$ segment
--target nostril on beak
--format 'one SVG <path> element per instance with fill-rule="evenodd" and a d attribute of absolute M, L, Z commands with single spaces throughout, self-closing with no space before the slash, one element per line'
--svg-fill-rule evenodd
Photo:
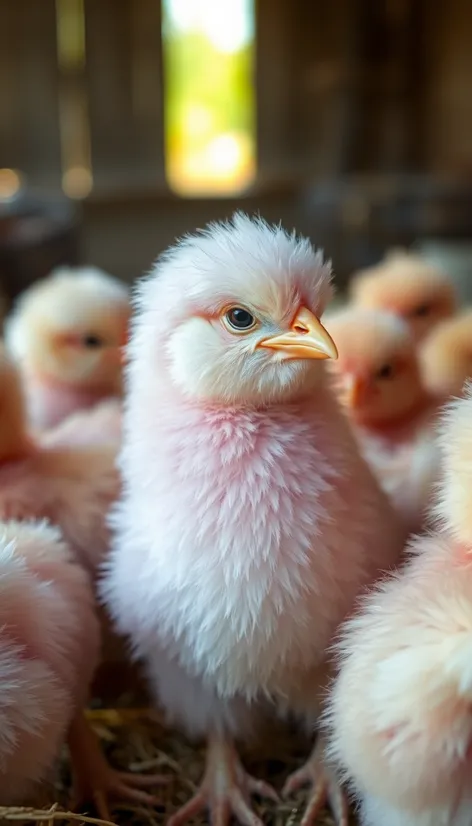
<path fill-rule="evenodd" d="M 305 335 L 309 332 L 307 328 L 299 324 L 295 324 L 292 330 L 298 334 Z"/>

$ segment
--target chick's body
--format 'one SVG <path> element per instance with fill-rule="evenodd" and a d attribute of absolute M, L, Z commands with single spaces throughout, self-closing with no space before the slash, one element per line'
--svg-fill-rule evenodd
<path fill-rule="evenodd" d="M 3 806 L 23 803 L 41 780 L 46 779 L 52 770 L 73 719 L 87 699 L 88 689 L 99 654 L 99 629 L 95 614 L 93 593 L 87 576 L 75 560 L 57 529 L 42 523 L 21 523 L 1 521 L 0 526 L 0 800 Z"/>
<path fill-rule="evenodd" d="M 439 530 L 428 536 L 416 538 L 411 545 L 412 558 L 398 577 L 387 580 L 370 595 L 357 616 L 347 625 L 342 638 L 340 672 L 331 697 L 331 751 L 351 781 L 361 805 L 362 823 L 366 826 L 468 826 L 472 823 L 472 723 L 470 712 L 472 689 L 471 659 L 472 651 L 472 521 L 471 517 L 472 477 L 472 395 L 470 387 L 466 398 L 451 405 L 442 426 L 443 467 L 436 514 L 440 517 Z"/>
<path fill-rule="evenodd" d="M 351 607 L 359 590 L 382 568 L 395 563 L 402 546 L 401 530 L 362 458 L 327 385 L 319 359 L 333 352 L 333 346 L 317 319 L 329 295 L 329 270 L 307 242 L 239 215 L 232 224 L 215 226 L 173 249 L 141 287 L 131 343 L 121 465 L 126 490 L 114 514 L 115 544 L 103 588 L 120 630 L 130 633 L 136 652 L 146 659 L 155 691 L 172 716 L 182 722 L 191 734 L 205 734 L 210 738 L 209 773 L 201 794 L 173 819 L 176 824 L 206 802 L 216 805 L 211 788 L 211 759 L 216 739 L 243 733 L 257 701 L 266 695 L 313 724 L 318 714 L 322 685 L 326 675 L 325 650 L 338 624 Z M 234 790 L 242 768 L 225 803 L 244 823 L 254 817 Z M 254 790 L 255 781 L 248 779 L 245 788 Z M 250 330 L 233 326 L 247 321 Z"/>
<path fill-rule="evenodd" d="M 25 387 L 29 418 L 32 426 L 40 430 L 51 428 L 76 411 L 93 407 L 104 399 L 121 395 L 121 373 L 122 347 L 126 342 L 129 313 L 129 298 L 126 286 L 96 267 L 60 268 L 45 279 L 34 284 L 21 295 L 5 326 L 5 338 L 8 349 L 19 364 Z"/>

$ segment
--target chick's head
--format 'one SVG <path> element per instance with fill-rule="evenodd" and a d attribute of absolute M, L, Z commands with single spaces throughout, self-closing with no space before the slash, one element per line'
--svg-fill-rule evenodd
<path fill-rule="evenodd" d="M 162 257 L 149 277 L 141 283 L 137 297 L 138 314 L 129 350 L 132 376 L 137 372 L 144 385 L 155 382 L 156 371 L 178 393 L 197 404 L 260 405 L 293 398 L 308 387 L 315 387 L 322 370 L 322 360 L 337 357 L 336 347 L 319 320 L 331 293 L 331 270 L 307 240 L 288 234 L 278 226 L 272 227 L 261 221 L 237 213 L 230 223 L 210 224 L 206 230 L 185 238 Z"/>
<path fill-rule="evenodd" d="M 472 378 L 472 310 L 467 310 L 439 324 L 423 342 L 419 354 L 423 383 L 432 395 L 439 397 L 451 395 L 461 395 L 465 381 Z"/>
<path fill-rule="evenodd" d="M 456 297 L 453 283 L 447 275 L 436 269 L 420 257 L 408 252 L 398 252 L 389 255 L 378 265 L 363 271 L 354 276 L 351 285 L 351 298 L 356 305 L 368 309 L 381 309 L 389 311 L 401 317 L 409 326 L 416 341 L 421 340 L 440 321 L 453 315 L 456 309 Z"/>
<path fill-rule="evenodd" d="M 34 285 L 22 295 L 6 327 L 6 341 L 10 350 L 26 372 L 53 381 L 109 395 L 117 394 L 121 388 L 122 348 L 126 342 L 130 308 L 127 287 L 96 268 L 84 268 L 79 270 L 61 269 Z"/>
<path fill-rule="evenodd" d="M 360 424 L 377 426 L 392 423 L 413 411 L 424 399 L 425 393 L 421 383 L 415 346 L 407 325 L 399 318 L 387 312 L 368 310 L 355 307 L 349 307 L 329 319 L 329 330 L 336 341 L 340 357 L 333 367 L 336 388 L 349 416 Z"/>

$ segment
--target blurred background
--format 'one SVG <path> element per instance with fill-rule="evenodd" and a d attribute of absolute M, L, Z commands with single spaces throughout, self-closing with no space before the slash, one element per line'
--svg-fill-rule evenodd
<path fill-rule="evenodd" d="M 469 0 L 328 0 L 0 0 L 0 279 L 9 298 L 59 263 L 93 263 L 129 282 L 149 267 L 158 253 L 182 233 L 241 208 L 309 234 L 332 257 L 341 289 L 354 270 L 377 261 L 388 247 L 413 245 L 453 274 L 465 299 L 472 298 L 472 16 Z"/>

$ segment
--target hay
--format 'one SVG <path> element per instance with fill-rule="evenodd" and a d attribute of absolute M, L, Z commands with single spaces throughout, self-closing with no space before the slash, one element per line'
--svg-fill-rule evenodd
<path fill-rule="evenodd" d="M 154 790 L 161 803 L 153 808 L 118 803 L 112 808 L 115 822 L 124 826 L 159 826 L 194 793 L 202 776 L 204 764 L 204 747 L 190 745 L 183 736 L 166 726 L 161 714 L 148 707 L 133 707 L 129 705 L 132 698 L 126 697 L 113 708 L 92 708 L 87 714 L 112 765 L 124 771 L 163 773 L 171 775 L 169 783 Z M 280 790 L 288 774 L 301 765 L 310 745 L 285 728 L 275 729 L 272 723 L 269 736 L 264 736 L 256 747 L 242 753 L 243 761 L 250 772 L 267 780 Z M 69 811 L 70 775 L 67 755 L 64 751 L 58 778 L 55 785 L 41 790 L 41 798 L 35 802 L 39 808 L 0 807 L 0 822 L 20 821 L 27 824 L 88 823 L 98 826 L 109 826 L 108 822 L 95 818 L 92 807 L 79 813 Z M 254 809 L 267 826 L 297 826 L 302 818 L 306 796 L 303 790 L 288 801 L 279 804 L 254 798 Z M 323 812 L 317 822 L 317 826 L 335 826 L 329 812 Z M 208 820 L 204 817 L 192 820 L 193 824 L 207 824 Z"/>

